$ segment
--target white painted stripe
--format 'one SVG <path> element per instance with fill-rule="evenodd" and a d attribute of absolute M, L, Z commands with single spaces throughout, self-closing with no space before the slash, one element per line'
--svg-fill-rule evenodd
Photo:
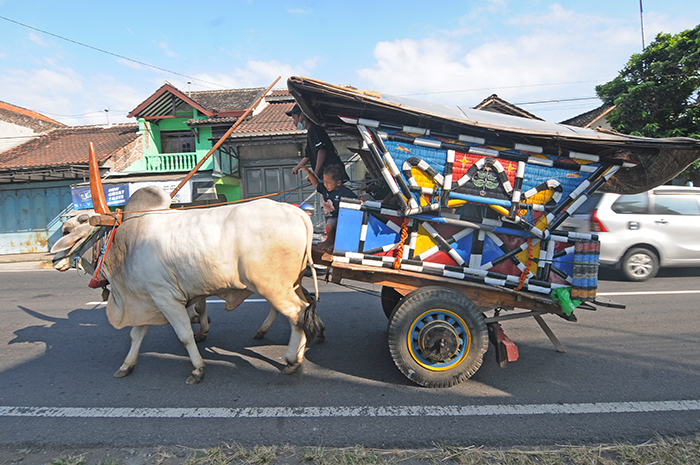
<path fill-rule="evenodd" d="M 211 298 L 207 299 L 207 303 L 212 303 L 216 304 L 221 303 L 226 303 L 224 300 L 216 298 Z M 264 299 L 247 299 L 242 303 L 262 303 L 267 301 Z M 92 302 L 87 302 L 86 305 L 105 305 L 108 303 L 104 301 L 94 301 Z"/>
<path fill-rule="evenodd" d="M 36 407 L 0 406 L 0 417 L 69 418 L 250 418 L 292 418 L 413 417 L 423 416 L 442 417 L 537 415 L 579 415 L 602 414 L 678 412 L 700 410 L 700 400 L 680 400 L 676 401 L 654 401 L 548 404 L 523 404 L 428 406 L 386 406 L 382 407 L 362 406 L 332 407 L 258 407 L 236 408 L 143 408 L 99 407 Z"/>
<path fill-rule="evenodd" d="M 700 290 L 681 290 L 677 291 L 639 291 L 619 292 L 615 292 L 597 293 L 597 296 L 613 296 L 636 295 L 657 295 L 690 294 L 699 294 Z"/>

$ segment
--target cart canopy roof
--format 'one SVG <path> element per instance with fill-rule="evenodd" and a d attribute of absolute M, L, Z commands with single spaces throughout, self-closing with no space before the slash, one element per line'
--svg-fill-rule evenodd
<path fill-rule="evenodd" d="M 675 177 L 700 155 L 700 141 L 689 138 L 656 139 L 626 135 L 611 131 L 589 129 L 479 110 L 453 105 L 441 104 L 334 85 L 304 77 L 290 77 L 287 86 L 306 115 L 313 121 L 329 130 L 357 135 L 356 125 L 347 123 L 348 119 L 363 119 L 404 128 L 419 128 L 435 135 L 461 135 L 486 139 L 489 143 L 509 147 L 519 144 L 541 147 L 549 155 L 567 157 L 570 152 L 617 158 L 636 164 L 633 168 L 621 169 L 601 190 L 620 193 L 638 193 L 665 183 Z"/>

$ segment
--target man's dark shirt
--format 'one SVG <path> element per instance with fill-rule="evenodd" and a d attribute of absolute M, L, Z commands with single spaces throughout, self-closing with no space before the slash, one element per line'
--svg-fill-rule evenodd
<path fill-rule="evenodd" d="M 337 153 L 336 149 L 326 131 L 318 125 L 312 123 L 307 132 L 307 143 L 305 151 L 305 155 L 310 161 L 312 169 L 316 171 L 317 154 L 320 149 L 326 149 L 326 155 L 322 166 L 318 174 L 321 179 L 326 166 L 335 165 L 344 166 Z M 349 179 L 345 173 L 344 179 Z"/>
<path fill-rule="evenodd" d="M 338 217 L 339 209 L 339 205 L 341 197 L 350 198 L 357 198 L 356 194 L 346 186 L 342 185 L 339 188 L 332 191 L 328 191 L 325 186 L 320 182 L 317 187 L 317 191 L 322 194 L 324 203 L 330 199 L 335 210 L 326 216 L 334 217 Z"/>

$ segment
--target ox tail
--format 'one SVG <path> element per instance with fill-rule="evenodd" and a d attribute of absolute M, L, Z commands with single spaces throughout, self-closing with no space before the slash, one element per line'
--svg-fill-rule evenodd
<path fill-rule="evenodd" d="M 306 251 L 307 263 L 311 270 L 314 286 L 315 298 L 312 300 L 309 295 L 307 297 L 309 304 L 304 313 L 304 321 L 303 330 L 308 342 L 313 341 L 318 334 L 320 343 L 325 337 L 323 324 L 317 314 L 316 309 L 319 298 L 319 292 L 317 274 L 312 255 L 313 235 L 313 224 L 308 216 L 304 213 L 304 220 L 307 230 L 307 242 Z"/>
<path fill-rule="evenodd" d="M 323 332 L 322 322 L 318 316 L 316 310 L 317 300 L 312 300 L 305 310 L 303 329 L 307 340 L 307 344 L 309 344 L 319 335 Z"/>
<path fill-rule="evenodd" d="M 317 272 L 315 268 L 312 255 L 313 235 L 313 225 L 309 217 L 304 212 L 304 222 L 306 226 L 307 230 L 307 240 L 306 253 L 308 266 L 311 268 L 312 276 L 314 283 L 315 301 L 319 301 L 319 292 L 317 278 Z"/>

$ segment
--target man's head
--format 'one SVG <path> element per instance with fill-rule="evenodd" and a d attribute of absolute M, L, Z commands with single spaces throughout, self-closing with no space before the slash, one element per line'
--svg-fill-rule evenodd
<path fill-rule="evenodd" d="M 343 178 L 342 174 L 341 167 L 337 165 L 332 165 L 327 167 L 326 167 L 323 173 L 323 183 L 326 189 L 331 192 L 337 189 L 341 186 L 343 182 Z"/>
<path fill-rule="evenodd" d="M 303 114 L 299 105 L 295 104 L 293 108 L 289 111 L 286 112 L 286 115 L 292 117 L 294 125 L 297 126 L 299 125 L 300 121 L 303 122 L 305 121 L 305 118 Z"/>

